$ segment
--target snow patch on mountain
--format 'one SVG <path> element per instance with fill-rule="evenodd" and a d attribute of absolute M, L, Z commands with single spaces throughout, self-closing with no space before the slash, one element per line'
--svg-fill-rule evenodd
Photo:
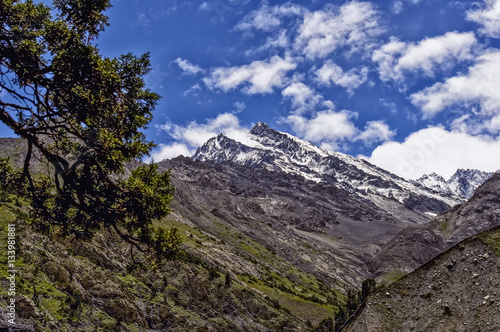
<path fill-rule="evenodd" d="M 381 198 L 397 201 L 410 209 L 414 208 L 427 215 L 431 215 L 442 212 L 442 210 L 462 202 L 461 198 L 449 192 L 429 188 L 425 185 L 411 182 L 371 164 L 365 160 L 359 159 L 342 153 L 327 151 L 289 134 L 273 130 L 267 124 L 259 122 L 248 132 L 248 138 L 256 143 L 251 146 L 235 141 L 221 134 L 209 140 L 195 152 L 193 160 L 220 162 L 229 162 L 256 167 L 263 167 L 269 170 L 298 174 L 309 180 L 317 182 L 326 182 L 335 183 L 339 187 L 378 204 Z M 435 177 L 432 181 L 429 177 L 429 184 L 433 181 L 437 183 L 439 179 Z M 433 200 L 434 204 L 422 204 L 429 201 Z M 426 205 L 434 206 L 426 210 Z"/>
<path fill-rule="evenodd" d="M 482 171 L 475 169 L 458 169 L 455 174 L 450 177 L 450 179 L 446 180 L 436 173 L 426 174 L 414 181 L 424 186 L 437 192 L 448 194 L 453 194 L 464 199 L 470 199 L 476 189 L 492 176 L 495 173 Z"/>

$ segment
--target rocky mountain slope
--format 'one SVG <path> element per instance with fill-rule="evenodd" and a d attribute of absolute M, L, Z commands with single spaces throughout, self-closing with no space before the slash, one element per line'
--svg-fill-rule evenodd
<path fill-rule="evenodd" d="M 284 308 L 276 314 L 285 320 L 287 310 L 298 319 L 294 324 L 298 329 L 308 321 L 315 325 L 323 319 L 334 315 L 337 307 L 345 301 L 345 289 L 359 287 L 363 280 L 370 277 L 370 260 L 391 238 L 404 228 L 427 220 L 427 215 L 406 207 L 395 199 L 386 199 L 384 209 L 353 190 L 327 182 L 307 179 L 296 173 L 224 162 L 219 163 L 194 161 L 190 158 L 179 158 L 159 163 L 161 171 L 171 169 L 172 179 L 176 192 L 171 214 L 159 223 L 160 227 L 176 227 L 180 229 L 186 247 L 206 264 L 222 274 L 229 273 L 241 291 L 245 290 L 256 296 L 256 308 Z M 107 321 L 116 323 L 119 316 L 104 305 L 110 295 L 126 307 L 148 307 L 150 302 L 131 297 L 123 298 L 121 293 L 111 295 L 106 292 L 92 293 L 90 286 L 82 284 L 81 276 L 89 272 L 89 278 L 100 278 L 92 272 L 96 265 L 105 264 L 102 272 L 106 279 L 112 280 L 110 287 L 124 288 L 120 275 L 146 285 L 138 296 L 142 299 L 148 291 L 157 292 L 145 278 L 149 278 L 145 271 L 133 273 L 128 269 L 126 250 L 116 245 L 104 246 L 108 241 L 105 236 L 100 242 L 90 245 L 89 254 L 69 247 L 67 243 L 50 245 L 51 241 L 47 238 L 25 242 L 27 247 L 45 243 L 37 252 L 27 251 L 25 263 L 27 283 L 43 279 L 57 293 L 58 298 L 44 291 L 41 302 L 32 309 L 47 313 L 44 317 L 60 328 L 67 322 L 63 301 L 74 301 L 78 299 L 68 286 L 57 282 L 59 277 L 52 275 L 64 271 L 75 275 L 68 281 L 90 297 L 83 301 L 82 308 L 105 313 Z M 185 328 L 182 317 L 196 317 L 194 326 L 205 326 L 202 319 L 207 313 L 191 305 L 200 305 L 211 298 L 201 299 L 188 290 L 185 302 L 178 303 L 171 293 L 161 295 L 174 313 L 171 321 L 174 326 Z M 255 313 L 232 309 L 235 316 L 224 316 L 221 321 L 212 322 L 209 329 L 217 330 L 224 326 L 239 326 L 245 330 L 267 330 L 283 321 L 278 319 L 265 323 L 254 319 Z M 182 263 L 176 272 L 180 275 L 197 270 L 202 283 L 210 277 L 206 269 Z M 39 275 L 35 273 L 33 264 L 42 266 L 47 263 L 45 255 L 58 262 L 57 268 L 45 271 Z M 177 279 L 173 273 L 166 282 L 182 293 L 187 286 L 187 280 Z M 34 288 L 27 288 L 22 294 L 30 299 L 36 298 Z M 138 308 L 133 317 L 143 316 L 146 322 L 152 318 Z M 96 317 L 78 315 L 79 319 L 87 324 Z M 34 235 L 27 228 L 21 237 L 28 239 Z M 232 304 L 237 307 L 242 300 L 239 292 Z M 19 153 L 15 148 L 3 152 Z M 161 280 L 162 271 L 153 278 Z M 152 330 L 162 327 L 154 322 Z M 205 291 L 213 291 L 210 282 Z M 139 323 L 139 330 L 147 327 Z M 95 263 L 94 255 L 101 258 Z M 152 312 L 158 314 L 159 306 Z M 118 258 L 115 252 L 122 252 Z"/>
<path fill-rule="evenodd" d="M 27 330 L 67 330 L 82 331 L 93 327 L 105 331 L 150 331 L 165 330 L 236 331 L 309 330 L 325 318 L 334 316 L 339 306 L 345 303 L 347 289 L 359 288 L 364 279 L 383 275 L 386 281 L 393 281 L 449 247 L 456 239 L 499 222 L 496 218 L 498 204 L 492 187 L 474 196 L 481 203 L 455 206 L 448 218 L 429 221 L 431 216 L 462 200 L 452 194 L 444 194 L 407 181 L 361 160 L 339 153 L 327 152 L 287 134 L 276 132 L 260 122 L 250 131 L 251 145 L 244 145 L 221 135 L 210 140 L 191 158 L 181 157 L 159 163 L 159 170 L 170 170 L 176 191 L 171 214 L 155 225 L 166 228 L 177 227 L 181 232 L 185 250 L 192 256 L 188 261 L 167 262 L 158 266 L 147 257 L 138 253 L 131 255 L 128 248 L 103 231 L 93 242 L 76 242 L 58 238 L 47 238 L 32 232 L 19 215 L 28 208 L 21 200 L 21 208 L 14 206 L 14 195 L 2 205 L 2 223 L 17 222 L 21 240 L 19 302 L 24 309 L 20 321 Z M 23 142 L 15 139 L 5 139 L 0 156 L 10 156 L 14 165 L 22 166 Z M 467 215 L 481 211 L 488 218 L 481 227 Z M 5 275 L 5 264 L 0 262 L 0 274 Z M 0 305 L 0 312 L 5 313 L 4 300 Z M 37 171 L 48 169 L 36 163 Z M 224 280 L 224 275 L 232 281 L 228 286 Z M 408 269 L 400 269 L 409 261 Z M 0 296 L 7 298 L 3 290 Z"/>
<path fill-rule="evenodd" d="M 402 231 L 389 242 L 375 257 L 372 262 L 372 271 L 376 277 L 385 274 L 399 271 L 403 274 L 410 272 L 444 250 L 469 237 L 496 226 L 500 224 L 500 172 L 498 172 L 477 189 L 472 197 L 468 202 L 456 206 L 452 209 L 436 217 L 426 224 L 413 226 Z"/>
<path fill-rule="evenodd" d="M 113 331 L 122 332 L 153 331 L 273 331 L 277 330 L 302 331 L 308 330 L 304 319 L 299 319 L 281 306 L 277 299 L 248 287 L 229 271 L 216 266 L 211 266 L 198 258 L 199 254 L 190 241 L 185 238 L 185 248 L 196 256 L 181 260 L 156 262 L 149 256 L 133 250 L 109 232 L 101 232 L 91 241 L 82 241 L 54 236 L 48 237 L 33 232 L 22 216 L 24 208 L 4 201 L 0 206 L 0 227 L 5 230 L 8 224 L 14 224 L 16 229 L 16 309 L 15 326 L 8 324 L 6 306 L 12 297 L 8 293 L 11 284 L 8 280 L 6 246 L 0 246 L 0 331 Z M 196 240 L 205 241 L 206 234 L 192 229 Z M 2 231 L 0 241 L 5 244 L 8 236 Z"/>
<path fill-rule="evenodd" d="M 368 261 L 390 238 L 410 223 L 403 221 L 403 215 L 418 217 L 415 211 L 401 209 L 399 216 L 395 216 L 377 207 L 371 202 L 345 190 L 326 183 L 318 183 L 294 174 L 227 163 L 196 162 L 188 158 L 179 157 L 173 160 L 160 162 L 160 169 L 171 169 L 173 182 L 176 188 L 176 198 L 172 205 L 172 216 L 177 222 L 197 228 L 230 245 L 230 247 L 216 243 L 199 249 L 218 265 L 230 267 L 239 273 L 248 273 L 258 278 L 265 278 L 268 269 L 276 271 L 293 281 L 299 281 L 303 272 L 313 275 L 324 283 L 343 289 L 350 287 L 358 287 L 363 280 L 369 277 Z M 240 240 L 235 234 L 241 234 Z"/>
<path fill-rule="evenodd" d="M 374 294 L 367 299 L 364 311 L 343 331 L 356 332 L 383 331 L 488 331 L 496 332 L 500 330 L 500 227 L 496 228 L 463 241 L 396 282 Z"/>
<path fill-rule="evenodd" d="M 368 200 L 381 207 L 391 210 L 394 204 L 389 202 L 398 202 L 406 207 L 427 215 L 410 221 L 417 222 L 427 221 L 430 215 L 439 214 L 464 200 L 450 193 L 437 192 L 426 187 L 417 185 L 377 167 L 364 160 L 340 153 L 325 151 L 307 142 L 290 135 L 273 130 L 263 123 L 257 123 L 248 133 L 249 145 L 237 142 L 221 134 L 211 139 L 198 149 L 192 159 L 200 161 L 213 161 L 217 163 L 230 161 L 237 164 L 296 174 L 300 175 L 309 180 L 319 182 L 333 183 L 340 188 L 354 193 L 358 196 Z"/>
<path fill-rule="evenodd" d="M 415 184 L 419 184 L 435 191 L 447 195 L 454 195 L 466 199 L 470 199 L 476 189 L 495 173 L 471 169 L 459 169 L 447 180 L 435 173 L 426 174 L 414 181 Z"/>

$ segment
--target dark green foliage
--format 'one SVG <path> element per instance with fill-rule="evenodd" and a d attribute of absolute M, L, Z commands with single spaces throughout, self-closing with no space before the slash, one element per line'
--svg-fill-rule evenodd
<path fill-rule="evenodd" d="M 159 174 L 154 165 L 142 166 L 134 170 L 129 178 L 125 177 L 126 163 L 140 160 L 154 145 L 146 140 L 142 131 L 150 121 L 159 96 L 145 88 L 144 76 L 150 71 L 149 56 L 122 55 L 117 58 L 102 57 L 94 41 L 107 24 L 107 18 L 102 12 L 111 6 L 109 0 L 86 1 L 82 0 L 54 0 L 52 6 L 31 1 L 4 0 L 0 5 L 0 90 L 5 93 L 0 99 L 0 120 L 27 141 L 28 147 L 23 170 L 18 173 L 9 171 L 5 161 L 0 161 L 0 181 L 11 185 L 16 181 L 18 191 L 28 193 L 32 201 L 34 226 L 37 230 L 82 238 L 91 238 L 95 232 L 105 227 L 116 231 L 121 237 L 141 250 L 152 249 L 171 258 L 177 256 L 180 239 L 176 230 L 166 231 L 152 229 L 152 221 L 164 217 L 169 211 L 168 204 L 173 196 L 169 173 Z M 35 154 L 45 160 L 52 168 L 51 178 L 37 180 L 30 173 L 30 162 Z"/>
<path fill-rule="evenodd" d="M 208 279 L 211 281 L 216 279 L 219 278 L 219 273 L 217 269 L 213 267 L 209 266 L 208 268 L 209 276 L 208 274 Z"/>
<path fill-rule="evenodd" d="M 335 317 L 335 331 L 340 331 L 348 321 L 358 315 L 361 309 L 364 305 L 366 298 L 375 291 L 377 287 L 374 279 L 367 279 L 363 281 L 361 291 L 357 291 L 350 288 L 347 293 L 347 302 L 345 307 L 340 306 L 339 311 Z"/>
<path fill-rule="evenodd" d="M 315 332 L 334 332 L 335 330 L 334 322 L 332 318 L 325 318 L 320 322 L 318 326 L 315 330 Z"/>
<path fill-rule="evenodd" d="M 232 279 L 229 272 L 227 272 L 225 276 L 225 285 L 226 287 L 230 287 L 232 283 Z"/>
<path fill-rule="evenodd" d="M 268 302 L 276 309 L 280 309 L 281 307 L 281 306 L 278 300 L 276 299 L 270 298 L 269 296 L 265 296 L 264 299 Z"/>
<path fill-rule="evenodd" d="M 376 283 L 374 279 L 367 279 L 363 281 L 362 286 L 361 298 L 362 302 L 364 300 L 372 293 L 376 290 Z"/>
<path fill-rule="evenodd" d="M 358 307 L 360 303 L 360 301 L 357 290 L 349 289 L 347 293 L 347 299 L 346 310 L 347 316 L 351 316 L 355 312 Z"/>
<path fill-rule="evenodd" d="M 343 307 L 339 307 L 339 311 L 336 315 L 335 318 L 335 331 L 340 331 L 341 329 L 344 325 L 348 318 L 348 317 Z"/>

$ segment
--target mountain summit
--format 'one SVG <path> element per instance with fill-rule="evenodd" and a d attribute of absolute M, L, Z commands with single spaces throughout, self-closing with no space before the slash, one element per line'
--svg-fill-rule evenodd
<path fill-rule="evenodd" d="M 205 144 L 198 149 L 192 159 L 200 161 L 212 161 L 216 163 L 231 162 L 236 164 L 262 168 L 272 171 L 284 172 L 299 175 L 310 181 L 332 183 L 339 187 L 388 210 L 397 215 L 401 205 L 405 208 L 421 213 L 421 218 L 415 218 L 413 222 L 426 222 L 429 217 L 442 212 L 454 205 L 462 202 L 463 198 L 453 194 L 433 190 L 408 181 L 396 175 L 386 171 L 361 159 L 337 152 L 327 151 L 294 136 L 271 129 L 267 124 L 259 122 L 248 132 L 246 143 L 238 142 L 221 134 L 208 140 Z"/>
<path fill-rule="evenodd" d="M 452 194 L 465 199 L 470 199 L 478 187 L 491 177 L 495 173 L 482 171 L 475 169 L 458 169 L 447 181 L 441 176 L 435 173 L 426 174 L 419 178 L 415 182 L 441 193 L 446 194 Z"/>

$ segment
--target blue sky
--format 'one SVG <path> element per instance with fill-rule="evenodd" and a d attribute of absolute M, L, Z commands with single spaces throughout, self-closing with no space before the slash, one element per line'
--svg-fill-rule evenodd
<path fill-rule="evenodd" d="M 166 0 L 112 1 L 113 6 L 108 12 L 110 25 L 97 41 L 103 55 L 114 56 L 129 52 L 139 54 L 150 51 L 153 71 L 147 77 L 148 86 L 163 97 L 155 112 L 154 119 L 146 132 L 148 138 L 160 145 L 151 153 L 154 160 L 192 154 L 204 141 L 221 132 L 243 142 L 247 140 L 245 133 L 258 121 L 267 122 L 272 128 L 290 133 L 326 149 L 362 157 L 403 177 L 412 178 L 434 171 L 448 178 L 458 168 L 475 168 L 492 171 L 500 168 L 500 0 L 460 1 L 420 0 L 366 1 L 317 1 L 196 0 L 186 1 Z"/>

